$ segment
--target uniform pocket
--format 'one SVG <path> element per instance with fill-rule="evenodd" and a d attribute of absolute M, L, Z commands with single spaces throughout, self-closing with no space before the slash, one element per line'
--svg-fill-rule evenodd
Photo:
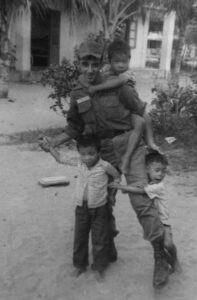
<path fill-rule="evenodd" d="M 81 113 L 79 114 L 84 113 L 90 110 L 91 106 L 91 101 L 89 97 L 90 96 L 86 96 L 77 100 L 78 110 L 78 112 Z"/>
<path fill-rule="evenodd" d="M 92 106 L 91 100 L 89 96 L 85 96 L 85 97 L 77 99 L 78 111 L 84 123 L 84 128 L 83 133 L 84 135 L 93 134 L 96 132 L 96 119 L 93 111 Z"/>

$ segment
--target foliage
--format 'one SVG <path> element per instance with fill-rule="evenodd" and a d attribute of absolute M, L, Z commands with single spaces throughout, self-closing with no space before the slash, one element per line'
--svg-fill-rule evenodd
<path fill-rule="evenodd" d="M 190 77 L 195 87 L 196 85 L 197 87 L 197 73 L 193 73 Z"/>
<path fill-rule="evenodd" d="M 72 64 L 69 60 L 65 59 L 63 59 L 61 64 L 59 65 L 54 65 L 56 66 L 51 65 L 49 68 L 42 73 L 42 77 L 41 81 L 44 86 L 49 85 L 52 89 L 52 91 L 48 97 L 54 99 L 54 103 L 50 108 L 57 112 L 59 108 L 64 117 L 67 113 L 67 109 L 65 107 L 65 102 L 69 103 L 69 98 L 70 94 L 76 83 L 76 81 L 79 75 L 79 71 L 77 67 L 77 64 Z"/>
<path fill-rule="evenodd" d="M 197 34 L 196 36 L 197 28 L 197 24 L 195 23 L 193 24 L 191 24 L 187 26 L 186 33 L 186 42 L 188 45 L 193 44 L 197 45 Z"/>
<path fill-rule="evenodd" d="M 0 57 L 1 65 L 5 67 L 14 68 L 16 60 L 16 47 L 12 45 L 10 41 L 8 40 L 7 39 L 6 46 L 7 46 L 6 49 L 2 49 L 2 47 L 0 47 Z"/>
<path fill-rule="evenodd" d="M 142 10 L 143 4 L 143 0 L 113 0 L 109 1 L 101 0 L 95 0 L 90 2 L 95 4 L 91 7 L 94 7 L 94 13 L 101 21 L 103 28 L 102 27 L 106 39 L 113 39 L 116 28 L 120 26 L 128 19 L 139 13 L 140 7 Z"/>
<path fill-rule="evenodd" d="M 181 28 L 186 26 L 192 19 L 196 17 L 194 3 L 196 1 L 192 0 L 148 0 L 143 1 L 149 6 L 156 8 L 162 8 L 168 13 L 172 11 L 174 11 L 176 12 L 178 27 Z"/>
<path fill-rule="evenodd" d="M 197 87 L 194 83 L 194 86 L 181 87 L 177 85 L 176 88 L 170 81 L 166 87 L 156 87 L 152 90 L 155 94 L 155 98 L 151 101 L 152 109 L 150 112 L 150 115 L 152 120 L 154 132 L 158 135 L 167 136 L 174 136 L 179 139 L 189 138 L 196 132 L 197 128 Z"/>
<path fill-rule="evenodd" d="M 197 12 L 195 6 L 194 7 L 195 0 L 144 0 L 146 4 L 150 7 L 150 6 L 155 9 L 158 8 L 163 8 L 165 13 L 167 14 L 173 11 L 177 12 L 176 13 L 176 22 L 178 29 L 178 39 L 176 43 L 177 44 L 174 63 L 174 71 L 173 69 L 174 82 L 177 83 L 179 77 L 183 55 L 182 57 L 183 50 L 184 44 L 185 46 L 186 30 L 187 26 L 197 18 Z"/>

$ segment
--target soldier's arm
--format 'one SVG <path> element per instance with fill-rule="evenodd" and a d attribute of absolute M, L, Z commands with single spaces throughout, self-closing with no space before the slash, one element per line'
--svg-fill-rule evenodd
<path fill-rule="evenodd" d="M 69 141 L 69 140 L 74 139 L 77 137 L 79 130 L 80 119 L 78 113 L 77 106 L 75 101 L 71 99 L 71 104 L 69 110 L 67 114 L 67 125 L 62 133 L 53 138 L 42 136 L 40 136 L 39 140 L 39 144 L 42 149 L 48 152 L 49 150 L 49 142 L 52 147 L 55 147 Z"/>

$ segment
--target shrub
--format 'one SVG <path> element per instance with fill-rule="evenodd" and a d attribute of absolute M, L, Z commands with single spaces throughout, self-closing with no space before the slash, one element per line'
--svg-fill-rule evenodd
<path fill-rule="evenodd" d="M 169 82 L 166 87 L 156 87 L 152 89 L 155 94 L 155 96 L 151 103 L 152 109 L 150 113 L 153 125 L 153 129 L 156 134 L 162 136 L 174 136 L 181 140 L 181 139 L 190 138 L 192 134 L 196 133 L 197 127 L 197 89 L 196 85 L 192 86 L 182 87 L 178 86 L 174 86 Z"/>
<path fill-rule="evenodd" d="M 54 99 L 54 104 L 49 107 L 56 112 L 59 108 L 63 116 L 66 116 L 67 110 L 65 103 L 69 105 L 69 98 L 70 94 L 76 83 L 76 81 L 79 75 L 79 71 L 76 62 L 72 64 L 69 60 L 65 59 L 63 59 L 61 64 L 59 65 L 52 66 L 54 65 L 52 65 L 46 70 L 42 73 L 41 83 L 45 86 L 46 85 L 50 85 L 48 86 L 52 87 L 52 91 L 49 95 L 48 97 Z"/>

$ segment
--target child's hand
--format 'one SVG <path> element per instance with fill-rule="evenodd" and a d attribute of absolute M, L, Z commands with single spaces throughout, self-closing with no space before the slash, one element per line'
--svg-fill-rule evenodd
<path fill-rule="evenodd" d="M 44 151 L 49 152 L 50 150 L 50 145 L 51 147 L 49 139 L 46 137 L 42 135 L 42 136 L 39 137 L 38 141 L 39 145 Z"/>
<path fill-rule="evenodd" d="M 113 182 L 119 184 L 121 182 L 121 178 L 115 178 Z"/>
<path fill-rule="evenodd" d="M 96 91 L 95 87 L 93 85 L 89 85 L 87 89 L 88 91 L 89 96 L 90 95 L 94 95 Z"/>
<path fill-rule="evenodd" d="M 116 189 L 120 188 L 121 186 L 119 183 L 115 182 L 111 182 L 108 186 L 109 188 Z"/>

